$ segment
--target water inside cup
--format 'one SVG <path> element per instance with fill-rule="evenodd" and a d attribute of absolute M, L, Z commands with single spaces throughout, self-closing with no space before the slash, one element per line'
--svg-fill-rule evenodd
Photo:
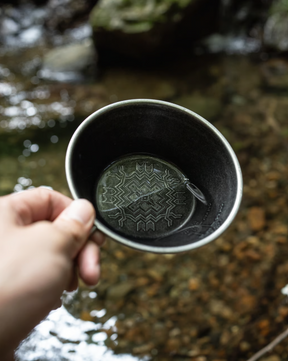
<path fill-rule="evenodd" d="M 205 198 L 201 191 L 191 184 L 185 175 L 173 164 L 154 156 L 153 155 L 129 155 L 117 160 L 107 167 L 102 174 L 99 179 L 96 186 L 96 203 L 98 213 L 107 225 L 118 232 L 124 235 L 144 239 L 153 239 L 169 235 L 183 227 L 193 215 L 196 203 L 196 199 L 193 192 L 198 191 L 196 195 L 199 199 L 199 193 Z"/>

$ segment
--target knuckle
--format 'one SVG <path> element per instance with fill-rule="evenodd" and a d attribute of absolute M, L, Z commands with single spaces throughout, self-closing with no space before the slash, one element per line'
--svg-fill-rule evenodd
<path fill-rule="evenodd" d="M 39 197 L 41 198 L 43 202 L 48 203 L 51 197 L 51 190 L 50 190 L 46 188 L 40 187 L 35 189 L 35 192 L 38 192 Z"/>

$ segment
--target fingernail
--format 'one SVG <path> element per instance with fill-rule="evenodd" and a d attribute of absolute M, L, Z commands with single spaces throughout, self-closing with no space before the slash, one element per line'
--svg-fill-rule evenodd
<path fill-rule="evenodd" d="M 70 206 L 66 208 L 67 209 L 63 212 L 63 216 L 67 217 L 71 219 L 74 219 L 82 223 L 82 224 L 86 224 L 90 222 L 94 219 L 94 212 L 93 207 L 90 202 L 84 199 L 79 199 L 74 201 L 73 201 Z"/>

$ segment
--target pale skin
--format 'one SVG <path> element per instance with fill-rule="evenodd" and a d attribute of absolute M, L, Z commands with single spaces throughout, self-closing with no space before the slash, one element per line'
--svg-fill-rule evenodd
<path fill-rule="evenodd" d="M 16 194 L 0 197 L 0 353 L 2 361 L 9 361 L 14 359 L 14 351 L 17 346 L 40 321 L 52 310 L 61 305 L 60 298 L 64 290 L 71 291 L 78 287 L 78 276 L 88 285 L 94 285 L 98 282 L 100 275 L 100 253 L 99 248 L 104 242 L 104 235 L 98 231 L 89 237 L 95 217 L 94 207 L 86 200 L 73 201 L 60 193 L 42 188 L 38 188 Z"/>

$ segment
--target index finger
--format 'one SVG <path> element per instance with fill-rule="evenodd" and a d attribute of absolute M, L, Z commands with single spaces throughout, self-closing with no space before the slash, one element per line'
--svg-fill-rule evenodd
<path fill-rule="evenodd" d="M 59 192 L 43 188 L 35 188 L 35 189 L 23 191 L 23 192 L 2 197 L 0 201 L 0 219 L 5 220 L 10 223 L 12 222 L 19 225 L 26 225 L 43 220 L 54 221 L 63 210 L 69 206 L 72 201 L 69 197 L 63 195 Z"/>

